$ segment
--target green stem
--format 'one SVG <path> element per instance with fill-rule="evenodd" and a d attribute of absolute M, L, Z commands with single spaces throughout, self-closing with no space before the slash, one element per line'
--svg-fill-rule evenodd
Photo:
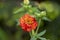
<path fill-rule="evenodd" d="M 32 30 L 32 35 L 30 40 L 36 40 L 38 38 L 35 38 L 35 32 L 36 31 Z"/>
<path fill-rule="evenodd" d="M 35 34 L 34 30 L 33 29 L 30 33 L 29 31 L 29 33 L 31 37 L 36 35 Z"/>
<path fill-rule="evenodd" d="M 38 32 L 41 21 L 41 19 L 39 19 L 39 21 L 38 26 L 36 30 L 36 35 Z"/>
<path fill-rule="evenodd" d="M 33 29 L 30 33 L 33 33 L 29 35 L 31 35 L 31 39 L 29 40 L 34 40 L 32 39 L 36 40 L 38 38 L 35 38 L 35 36 L 37 33 L 40 25 L 41 19 L 39 19 L 38 28 L 37 26 L 36 33 Z"/>
<path fill-rule="evenodd" d="M 32 35 L 35 35 L 35 33 L 33 29 L 32 31 Z"/>

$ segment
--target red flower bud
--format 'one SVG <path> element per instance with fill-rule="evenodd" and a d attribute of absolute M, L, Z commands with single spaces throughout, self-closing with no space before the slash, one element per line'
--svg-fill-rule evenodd
<path fill-rule="evenodd" d="M 30 32 L 31 30 L 35 30 L 37 26 L 37 24 L 36 19 L 28 14 L 26 14 L 19 19 L 19 20 L 21 28 L 25 31 L 26 31 Z"/>

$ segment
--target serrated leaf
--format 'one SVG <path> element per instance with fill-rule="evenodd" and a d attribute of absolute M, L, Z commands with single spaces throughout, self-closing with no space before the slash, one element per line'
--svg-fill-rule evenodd
<path fill-rule="evenodd" d="M 43 31 L 36 35 L 39 36 L 43 36 L 46 32 L 46 30 Z"/>

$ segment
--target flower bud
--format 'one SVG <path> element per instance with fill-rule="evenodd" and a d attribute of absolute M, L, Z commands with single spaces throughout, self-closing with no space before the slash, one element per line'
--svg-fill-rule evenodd
<path fill-rule="evenodd" d="M 46 11 L 42 11 L 40 14 L 41 17 L 46 16 Z"/>
<path fill-rule="evenodd" d="M 24 4 L 29 4 L 29 0 L 24 0 Z"/>
<path fill-rule="evenodd" d="M 35 13 L 36 16 L 41 17 L 45 17 L 46 15 L 46 11 L 43 11 L 39 13 Z"/>

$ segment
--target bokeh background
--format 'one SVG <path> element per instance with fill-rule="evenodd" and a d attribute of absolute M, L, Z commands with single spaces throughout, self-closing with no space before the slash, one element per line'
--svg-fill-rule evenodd
<path fill-rule="evenodd" d="M 13 14 L 14 10 L 16 10 L 22 6 L 20 4 L 23 0 L 0 0 L 0 40 L 29 40 L 30 39 L 30 36 L 29 33 L 22 30 L 19 26 L 17 26 L 17 23 L 15 19 L 18 18 L 18 15 L 21 16 L 22 14 L 17 14 L 17 15 L 15 15 Z M 43 7 L 43 8 L 41 8 L 42 10 L 44 8 L 46 9 L 46 11 L 48 11 L 48 13 L 47 12 L 49 18 L 52 20 L 52 22 L 45 21 L 43 20 L 42 25 L 44 26 L 39 29 L 39 32 L 45 29 L 47 30 L 46 34 L 43 37 L 47 38 L 47 39 L 50 39 L 50 40 L 60 40 L 60 1 L 59 0 L 31 0 L 31 2 L 34 2 L 35 5 L 37 1 L 38 3 L 42 3 L 43 2 L 43 4 L 41 4 L 41 7 Z M 55 18 L 56 15 L 54 15 L 54 13 L 59 15 Z M 47 6 L 47 5 L 50 5 L 50 6 Z M 42 5 L 44 5 L 42 6 Z M 53 8 L 55 8 L 53 9 Z M 33 4 L 32 4 L 33 5 Z M 38 6 L 37 6 L 38 7 Z M 44 7 L 43 7 L 44 6 Z M 52 10 L 52 11 L 51 11 Z M 55 18 L 55 19 L 54 19 Z M 38 40 L 39 40 L 39 39 Z"/>

